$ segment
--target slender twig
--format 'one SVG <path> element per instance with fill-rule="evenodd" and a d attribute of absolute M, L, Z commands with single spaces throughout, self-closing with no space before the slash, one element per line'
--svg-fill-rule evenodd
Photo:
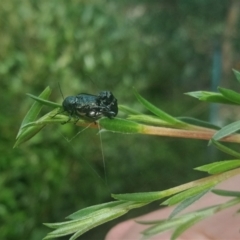
<path fill-rule="evenodd" d="M 145 124 L 143 131 L 145 134 L 162 136 L 175 137 L 182 138 L 201 139 L 206 140 L 210 140 L 217 131 L 210 129 L 209 129 L 208 133 L 207 131 L 189 130 L 177 129 L 161 127 L 146 126 Z M 240 134 L 233 134 L 235 135 L 230 135 L 222 139 L 221 140 L 221 141 L 232 142 L 240 143 Z"/>

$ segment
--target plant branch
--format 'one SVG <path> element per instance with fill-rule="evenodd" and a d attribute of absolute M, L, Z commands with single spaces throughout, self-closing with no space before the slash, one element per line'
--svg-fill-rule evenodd
<path fill-rule="evenodd" d="M 217 131 L 209 129 L 209 131 L 188 130 L 176 129 L 161 127 L 157 127 L 144 125 L 143 133 L 151 135 L 166 136 L 171 137 L 186 138 L 197 139 L 210 140 Z M 230 135 L 220 140 L 222 141 L 229 142 L 233 142 L 240 143 L 240 134 L 233 134 L 235 135 Z"/>

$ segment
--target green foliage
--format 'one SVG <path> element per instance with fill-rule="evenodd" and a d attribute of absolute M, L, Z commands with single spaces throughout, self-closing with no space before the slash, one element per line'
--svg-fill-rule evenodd
<path fill-rule="evenodd" d="M 211 92 L 202 91 L 198 91 L 196 92 L 190 92 L 185 94 L 196 98 L 200 100 L 200 101 L 204 101 L 212 103 L 216 103 L 229 104 L 235 105 L 239 104 L 235 102 L 234 99 L 235 98 L 230 99 L 223 95 L 223 94 Z"/>
<path fill-rule="evenodd" d="M 216 194 L 221 196 L 232 197 L 240 197 L 240 192 L 238 191 L 232 191 L 217 189 L 213 189 L 212 192 Z"/>
<path fill-rule="evenodd" d="M 166 227 L 163 220 L 158 223 L 157 231 L 152 232 L 151 230 L 157 227 L 151 227 L 150 229 L 143 232 L 144 235 L 152 235 L 171 228 L 175 229 L 171 239 L 175 239 L 181 233 L 194 224 L 207 217 L 227 207 L 234 205 L 240 202 L 240 197 L 232 204 L 228 203 L 226 207 L 224 204 L 211 208 L 206 211 L 195 212 L 187 215 L 187 217 L 184 215 L 178 218 L 172 218 L 178 213 L 200 198 L 212 187 L 221 181 L 240 172 L 240 170 L 230 173 L 214 176 L 211 178 L 201 179 L 201 181 L 197 181 L 160 192 L 152 193 L 139 193 L 115 195 L 113 197 L 121 200 L 91 207 L 90 208 L 84 209 L 72 214 L 69 218 L 74 220 L 61 223 L 51 224 L 44 224 L 56 230 L 48 234 L 45 239 L 49 239 L 72 234 L 71 240 L 75 239 L 87 231 L 99 225 L 123 215 L 133 208 L 138 208 L 150 203 L 151 201 L 158 200 L 183 190 L 184 189 L 189 189 L 181 193 L 180 193 L 168 199 L 164 204 L 173 205 L 179 202 L 183 201 L 181 205 L 174 211 L 169 220 L 166 220 L 167 224 Z"/>
<path fill-rule="evenodd" d="M 240 158 L 240 154 L 232 149 L 231 149 L 227 147 L 222 144 L 221 144 L 213 139 L 211 139 L 210 143 L 213 143 L 214 145 L 215 146 L 220 150 L 223 152 L 227 153 L 227 154 L 235 157 L 239 159 Z"/>
<path fill-rule="evenodd" d="M 238 197 L 237 197 L 225 203 L 216 205 L 217 206 L 213 206 L 193 212 L 185 214 L 179 217 L 176 217 L 160 221 L 150 222 L 138 222 L 144 224 L 149 224 L 154 225 L 146 229 L 143 233 L 143 235 L 147 237 L 153 236 L 157 234 L 171 229 L 175 229 L 171 237 L 171 240 L 177 239 L 178 235 L 179 236 L 190 227 L 200 221 L 220 211 L 235 205 L 239 204 L 240 200 L 240 198 Z"/>
<path fill-rule="evenodd" d="M 41 112 L 49 121 L 43 118 L 28 120 L 21 129 L 28 137 L 32 137 L 26 129 L 42 129 L 43 125 L 47 126 L 19 148 L 12 149 L 19 126 L 33 100 L 25 97 L 26 91 L 37 95 L 48 85 L 52 87 L 51 102 L 55 104 L 54 108 L 60 106 L 62 101 L 57 85 L 59 81 L 65 96 L 84 92 L 95 93 L 101 88 L 113 91 L 122 106 L 118 126 L 129 125 L 128 120 L 150 126 L 166 126 L 158 117 L 142 114 L 143 108 L 135 100 L 131 90 L 133 86 L 160 109 L 167 109 L 168 115 L 181 115 L 181 111 L 192 110 L 194 102 L 179 97 L 179 93 L 197 88 L 204 89 L 209 84 L 210 56 L 216 36 L 223 32 L 224 21 L 229 2 L 225 0 L 216 6 L 214 0 L 173 2 L 165 1 L 158 5 L 155 1 L 55 1 L 21 1 L 2 1 L 0 8 L 0 30 L 1 34 L 0 69 L 1 113 L 0 162 L 0 184 L 1 188 L 0 203 L 1 224 L 0 239 L 40 239 L 48 233 L 48 229 L 41 222 L 56 222 L 77 209 L 104 202 L 110 201 L 110 193 L 157 191 L 201 177 L 201 173 L 190 169 L 204 163 L 205 143 L 197 141 L 185 140 L 161 139 L 144 135 L 119 135 L 110 133 L 102 134 L 108 184 L 103 181 L 104 173 L 99 140 L 95 130 L 88 129 L 74 138 L 79 129 L 72 124 L 59 125 L 69 117 L 61 114 L 52 119 L 47 113 L 52 106 L 46 104 Z M 86 239 L 103 238 L 108 228 L 102 227 L 86 236 Z M 190 125 L 213 128 L 196 119 L 192 122 L 179 119 Z M 206 107 L 194 114 L 206 119 Z M 118 122 L 101 119 L 105 128 Z M 127 109 L 138 119 L 121 119 L 128 114 Z M 56 114 L 57 108 L 49 114 Z M 96 83 L 93 87 L 90 78 Z M 189 151 L 183 151 L 187 145 Z M 233 40 L 238 44 L 238 37 Z M 144 213 L 136 210 L 136 214 Z M 73 139 L 70 144 L 68 138 Z M 133 217 L 131 211 L 128 216 Z M 175 16 L 179 16 L 177 22 Z"/>
<path fill-rule="evenodd" d="M 226 137 L 231 134 L 237 132 L 240 128 L 240 121 L 235 121 L 237 122 L 234 122 L 224 127 L 216 133 L 213 137 L 214 140 L 219 140 L 225 137 Z"/>
<path fill-rule="evenodd" d="M 64 113 L 63 109 L 56 109 L 46 114 L 39 119 L 34 121 L 38 115 L 43 105 L 61 108 L 59 104 L 46 100 L 50 94 L 50 88 L 48 87 L 37 97 L 31 94 L 27 94 L 36 101 L 32 106 L 24 118 L 19 130 L 17 137 L 17 140 L 14 146 L 15 147 L 28 140 L 32 138 L 36 134 L 47 124 L 56 124 L 69 122 L 80 126 L 88 124 L 90 122 L 89 126 L 95 127 L 96 123 L 94 123 L 85 119 L 76 119 L 75 120 L 73 116 L 69 121 L 69 117 L 63 115 L 60 113 Z M 194 129 L 195 127 L 194 125 L 190 125 L 175 118 L 155 106 L 142 97 L 134 89 L 134 92 L 137 98 L 145 107 L 156 115 L 153 117 L 141 114 L 137 114 L 135 111 L 135 119 L 140 120 L 148 124 L 152 124 L 152 119 L 156 118 L 154 123 L 158 122 L 158 124 L 163 126 L 167 125 L 176 128 L 188 128 Z M 97 121 L 101 129 L 109 131 L 128 134 L 131 133 L 140 133 L 145 134 L 148 130 L 148 126 L 140 124 L 136 122 L 118 118 L 111 120 L 105 117 Z M 129 107 L 122 108 L 127 110 L 128 112 L 132 112 Z M 197 125 L 196 129 L 198 129 Z"/>
<path fill-rule="evenodd" d="M 82 210 L 70 215 L 68 218 L 73 220 L 67 222 L 52 224 L 44 224 L 51 228 L 57 229 L 46 236 L 44 239 L 50 239 L 71 234 L 76 233 L 69 239 L 73 240 L 75 239 L 87 231 L 95 227 L 108 221 L 112 220 L 125 214 L 130 210 L 134 208 L 142 207 L 147 204 L 143 203 L 139 203 L 120 201 L 112 202 L 95 206 Z"/>
<path fill-rule="evenodd" d="M 170 216 L 171 220 L 181 211 L 200 198 L 210 190 L 218 183 L 234 175 L 239 173 L 240 169 L 230 172 L 228 171 L 240 167 L 240 160 L 229 160 L 209 164 L 195 168 L 197 170 L 204 171 L 214 175 L 210 178 L 206 178 L 163 191 L 157 192 L 136 193 L 128 194 L 114 194 L 111 196 L 119 201 L 117 201 L 103 204 L 84 209 L 72 214 L 68 218 L 73 219 L 67 222 L 52 224 L 45 224 L 46 226 L 57 229 L 47 235 L 44 239 L 48 239 L 73 234 L 70 239 L 75 239 L 87 231 L 95 227 L 126 214 L 130 210 L 134 208 L 138 208 L 157 200 L 171 196 L 161 204 L 170 206 L 181 203 Z M 24 141 L 29 139 L 33 136 L 32 129 L 52 123 L 60 123 L 54 119 L 67 121 L 58 112 L 53 115 L 51 111 L 38 120 L 34 121 L 38 115 L 43 105 L 54 107 L 59 105 L 45 100 L 49 97 L 50 89 L 48 86 L 38 97 L 30 95 L 38 104 L 34 103 L 23 120 L 18 135 L 16 146 Z M 98 123 L 102 129 L 114 132 L 125 133 L 140 133 L 147 134 L 148 125 L 139 124 L 135 122 L 118 118 L 113 119 L 101 118 Z M 167 124 L 174 128 L 179 128 L 190 129 L 189 125 L 176 119 L 155 106 L 142 97 L 135 90 L 134 93 L 138 100 L 149 110 L 154 113 L 156 118 L 163 122 L 163 125 Z M 175 222 L 167 226 L 175 229 L 171 239 L 176 239 L 181 233 L 194 224 L 205 218 L 206 215 L 191 215 L 183 220 L 180 225 Z M 87 123 L 85 119 L 77 122 L 75 118 L 69 121 L 80 126 Z M 236 94 L 225 89 L 224 92 L 227 92 L 229 100 Z M 222 145 L 218 145 L 218 149 L 224 149 L 226 153 L 232 151 Z M 128 112 L 133 113 L 137 116 L 138 112 L 131 111 L 130 107 L 122 107 Z M 147 121 L 150 117 L 144 119 L 144 115 L 140 114 L 145 123 L 151 124 L 153 120 Z M 197 125 L 196 128 L 200 133 L 207 130 L 207 128 L 200 129 Z M 229 127 L 225 132 L 226 136 L 232 133 Z M 191 125 L 191 129 L 194 129 L 194 125 Z M 216 140 L 211 140 L 216 144 Z M 96 126 L 90 122 L 90 125 Z M 165 227 L 159 229 L 167 229 Z M 149 234 L 148 230 L 145 234 Z M 213 131 L 210 128 L 208 131 Z M 206 214 L 209 215 L 209 210 Z M 210 213 L 215 213 L 215 210 Z"/>
<path fill-rule="evenodd" d="M 22 122 L 21 126 L 17 135 L 16 140 L 17 140 L 14 146 L 15 147 L 31 138 L 37 133 L 44 127 L 44 125 L 40 126 L 39 125 L 37 126 L 25 129 L 24 130 L 24 126 L 30 122 L 33 122 L 37 117 L 41 110 L 42 106 L 42 104 L 38 102 L 34 102 L 34 103 L 24 118 Z M 48 87 L 38 96 L 41 98 L 48 98 L 51 92 L 50 88 Z"/>
<path fill-rule="evenodd" d="M 239 83 L 240 81 L 240 72 L 234 69 L 233 68 L 234 75 L 235 73 L 236 78 L 238 81 Z"/>
<path fill-rule="evenodd" d="M 216 162 L 199 167 L 195 168 L 195 170 L 204 171 L 209 173 L 210 174 L 216 174 L 230 170 L 236 168 L 240 166 L 240 160 L 228 160 L 226 161 Z"/>
<path fill-rule="evenodd" d="M 138 94 L 136 90 L 134 90 L 134 93 L 139 102 L 147 109 L 155 115 L 161 120 L 165 122 L 169 125 L 173 127 L 177 127 L 182 128 L 189 126 L 187 124 L 173 117 L 159 109 Z"/>
<path fill-rule="evenodd" d="M 201 193 L 195 194 L 192 195 L 194 196 L 184 197 L 184 200 L 177 205 L 176 207 L 169 216 L 169 219 L 172 218 L 188 207 L 195 202 L 205 195 L 205 194 L 209 192 L 209 188 L 207 187 L 205 191 L 200 191 L 202 190 L 198 191 Z"/>

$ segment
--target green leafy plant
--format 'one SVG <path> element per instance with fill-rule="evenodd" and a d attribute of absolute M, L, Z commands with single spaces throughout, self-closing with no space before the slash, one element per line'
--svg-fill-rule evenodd
<path fill-rule="evenodd" d="M 240 154 L 219 142 L 222 141 L 240 143 L 240 134 L 235 133 L 240 129 L 240 121 L 229 124 L 221 129 L 217 126 L 195 119 L 186 117 L 176 118 L 168 114 L 152 104 L 145 99 L 134 89 L 134 93 L 138 101 L 148 110 L 153 114 L 149 115 L 143 114 L 127 106 L 120 105 L 119 110 L 127 114 L 127 118 L 113 118 L 115 119 L 102 118 L 95 123 L 90 123 L 86 120 L 80 118 L 77 122 L 74 118 L 70 119 L 69 123 L 73 123 L 79 126 L 89 126 L 95 128 L 99 127 L 107 131 L 120 133 L 154 135 L 173 137 L 210 140 L 208 144 L 212 144 L 222 151 L 237 159 L 224 160 L 195 168 L 195 170 L 207 172 L 210 176 L 175 187 L 163 191 L 123 194 L 111 194 L 115 201 L 89 207 L 78 211 L 67 217 L 68 221 L 60 223 L 46 223 L 45 225 L 56 230 L 48 234 L 44 239 L 50 239 L 72 234 L 71 240 L 75 239 L 87 231 L 104 223 L 119 217 L 125 214 L 132 209 L 142 207 L 152 202 L 167 198 L 162 204 L 170 206 L 178 204 L 168 219 L 159 221 L 139 222 L 139 223 L 151 225 L 143 234 L 148 237 L 173 228 L 172 239 L 175 239 L 187 229 L 194 224 L 224 209 L 240 203 L 240 192 L 233 192 L 225 190 L 219 190 L 213 189 L 216 184 L 240 173 Z M 51 91 L 48 86 L 38 97 L 28 94 L 35 101 L 23 120 L 18 133 L 14 147 L 16 147 L 29 140 L 48 124 L 54 124 L 65 123 L 69 118 L 67 114 L 63 112 L 61 105 L 48 100 Z M 219 88 L 219 93 L 200 91 L 187 93 L 187 95 L 197 98 L 202 101 L 236 105 L 240 105 L 240 94 L 228 89 L 223 88 Z M 179 216 L 180 212 L 199 199 L 210 191 L 219 195 L 233 197 L 228 202 L 203 209 L 190 213 Z M 54 109 L 40 118 L 38 116 L 44 104 L 45 105 Z M 235 75 L 240 83 L 240 73 L 234 70 Z"/>

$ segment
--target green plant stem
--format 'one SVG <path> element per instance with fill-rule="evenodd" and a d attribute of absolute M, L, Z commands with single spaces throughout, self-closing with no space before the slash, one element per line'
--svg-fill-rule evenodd
<path fill-rule="evenodd" d="M 175 187 L 171 188 L 167 190 L 164 190 L 165 193 L 169 193 L 165 195 L 169 195 L 168 196 L 182 191 L 195 187 L 205 184 L 207 184 L 210 182 L 215 182 L 216 184 L 225 180 L 236 175 L 240 174 L 240 168 L 236 169 L 222 173 L 210 176 L 197 180 L 191 182 Z"/>
<path fill-rule="evenodd" d="M 137 133 L 150 135 L 154 135 L 170 137 L 184 138 L 195 139 L 200 139 L 209 141 L 217 131 L 212 129 L 204 128 L 199 128 L 199 130 L 189 130 L 172 128 L 160 127 L 150 126 L 142 124 L 139 124 L 139 131 L 135 133 Z M 240 143 L 240 134 L 235 134 L 222 138 L 220 141 Z M 99 128 L 99 126 L 104 129 L 105 128 L 101 126 L 101 123 L 95 122 L 97 123 L 93 123 L 88 127 L 93 128 Z M 79 122 L 75 125 L 85 127 L 90 124 L 89 123 Z"/>

